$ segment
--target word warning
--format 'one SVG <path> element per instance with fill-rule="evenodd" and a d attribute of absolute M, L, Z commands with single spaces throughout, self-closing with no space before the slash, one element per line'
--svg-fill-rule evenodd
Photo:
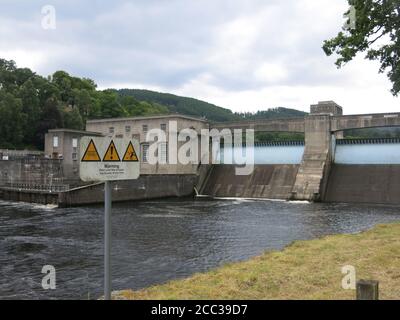
<path fill-rule="evenodd" d="M 139 144 L 136 140 L 126 139 L 117 139 L 113 140 L 105 137 L 83 137 L 81 140 L 80 149 L 81 153 L 80 172 L 81 181 L 101 181 L 120 180 L 137 179 L 140 170 L 139 157 L 137 150 L 139 150 Z"/>

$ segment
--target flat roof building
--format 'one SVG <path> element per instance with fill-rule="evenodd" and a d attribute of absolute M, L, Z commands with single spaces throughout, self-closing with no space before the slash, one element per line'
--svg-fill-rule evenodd
<path fill-rule="evenodd" d="M 199 118 L 177 114 L 170 114 L 168 115 L 160 115 L 104 119 L 88 120 L 86 124 L 86 130 L 93 132 L 98 132 L 106 136 L 114 138 L 132 138 L 138 140 L 140 144 L 140 148 L 141 174 L 196 174 L 198 164 L 200 161 L 199 157 L 194 163 L 184 164 L 177 163 L 173 164 L 168 163 L 168 158 L 171 152 L 178 153 L 179 147 L 186 142 L 177 142 L 177 151 L 170 150 L 170 136 L 176 136 L 184 129 L 193 129 L 199 136 L 202 129 L 209 128 L 208 121 L 203 118 Z M 153 143 L 157 143 L 152 141 L 150 142 L 146 140 L 147 133 L 153 129 L 159 129 L 165 133 L 166 137 L 165 142 L 158 142 L 158 147 L 160 163 L 153 165 L 148 163 L 149 146 Z M 200 148 L 200 138 L 198 147 Z"/>
<path fill-rule="evenodd" d="M 44 153 L 46 158 L 53 159 L 62 159 L 62 164 L 63 174 L 66 178 L 66 180 L 70 180 L 71 184 L 74 184 L 74 181 L 79 181 L 79 165 L 80 143 L 80 138 L 84 136 L 102 136 L 102 134 L 97 132 L 90 132 L 81 130 L 63 129 L 51 129 L 45 135 L 45 148 Z"/>

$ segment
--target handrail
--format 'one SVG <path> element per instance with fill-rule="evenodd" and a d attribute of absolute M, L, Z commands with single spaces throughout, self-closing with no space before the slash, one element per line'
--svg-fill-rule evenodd
<path fill-rule="evenodd" d="M 336 142 L 337 145 L 341 145 L 360 144 L 391 144 L 400 143 L 400 138 L 354 138 L 348 139 L 344 138 L 346 139 L 337 139 Z"/>
<path fill-rule="evenodd" d="M 59 184 L 61 185 L 55 184 L 50 185 L 48 184 L 43 184 L 21 183 L 11 183 L 9 182 L 4 185 L 4 188 L 8 189 L 17 190 L 31 191 L 50 192 L 56 192 L 54 193 L 63 192 L 69 190 L 69 185 L 67 184 Z"/>

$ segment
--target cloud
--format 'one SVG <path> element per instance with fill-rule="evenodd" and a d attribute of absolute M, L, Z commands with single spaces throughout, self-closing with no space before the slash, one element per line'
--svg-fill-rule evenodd
<path fill-rule="evenodd" d="M 191 96 L 237 110 L 256 110 L 262 108 L 281 106 L 300 108 L 307 111 L 309 105 L 319 100 L 333 99 L 342 104 L 348 114 L 367 111 L 396 111 L 399 100 L 389 95 L 390 84 L 384 75 L 377 75 L 377 64 L 358 59 L 341 70 L 336 70 L 333 57 L 326 57 L 321 48 L 323 40 L 335 35 L 343 24 L 342 15 L 347 7 L 347 0 L 289 0 L 285 1 L 271 0 L 206 0 L 198 1 L 176 0 L 144 0 L 128 1 L 118 0 L 106 3 L 100 0 L 86 1 L 53 1 L 57 16 L 57 30 L 45 30 L 41 28 L 41 8 L 47 1 L 16 2 L 9 0 L 3 0 L 0 16 L 0 56 L 16 60 L 19 65 L 30 67 L 44 76 L 62 68 L 74 75 L 93 78 L 101 88 L 112 87 L 139 87 Z"/>

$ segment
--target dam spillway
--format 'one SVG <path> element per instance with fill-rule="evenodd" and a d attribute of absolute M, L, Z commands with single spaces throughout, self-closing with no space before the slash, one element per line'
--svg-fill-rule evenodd
<path fill-rule="evenodd" d="M 212 167 L 209 178 L 203 190 L 203 193 L 214 197 L 229 197 L 252 198 L 283 199 L 287 199 L 293 187 L 298 169 L 300 165 L 294 164 L 272 164 L 268 165 L 264 164 L 255 165 L 253 172 L 249 175 L 243 175 L 239 176 L 235 175 L 236 165 L 216 165 Z"/>
<path fill-rule="evenodd" d="M 400 139 L 333 139 L 334 143 L 332 147 L 332 160 L 321 193 L 321 201 L 334 202 L 400 204 Z M 226 155 L 232 155 L 236 153 L 244 155 L 249 151 L 242 147 L 233 147 L 226 150 L 221 148 L 219 159 L 221 163 L 212 167 L 202 189 L 202 194 L 218 197 L 266 198 L 271 199 L 291 199 L 294 187 L 304 153 L 304 144 L 297 142 L 282 142 L 280 143 L 259 144 L 251 148 L 254 153 L 254 169 L 250 175 L 237 175 L 235 171 L 237 164 L 232 156 L 226 161 Z"/>

